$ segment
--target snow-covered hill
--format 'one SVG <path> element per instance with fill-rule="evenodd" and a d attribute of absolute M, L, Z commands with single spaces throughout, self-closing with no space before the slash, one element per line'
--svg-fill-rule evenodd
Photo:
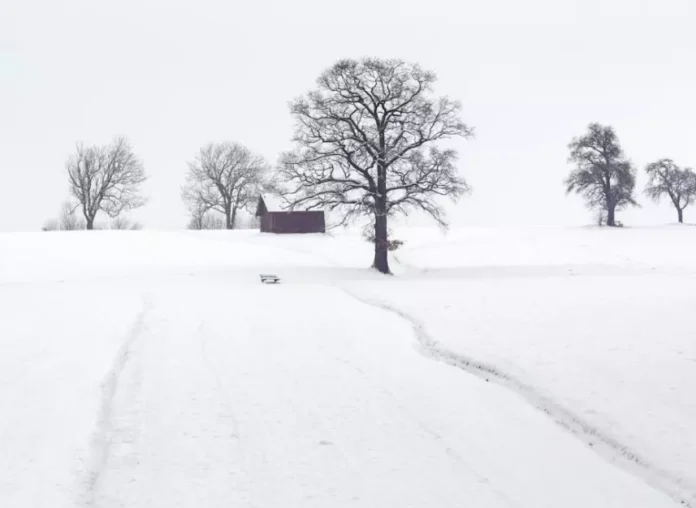
<path fill-rule="evenodd" d="M 16 507 L 259 507 L 588 507 L 665 507 L 696 503 L 696 337 L 692 317 L 696 299 L 696 227 L 675 227 L 611 230 L 590 228 L 460 229 L 443 236 L 436 230 L 405 230 L 396 232 L 406 242 L 393 264 L 396 277 L 383 277 L 369 270 L 370 248 L 357 234 L 276 236 L 247 232 L 83 232 L 0 235 L 0 505 Z M 279 273 L 284 282 L 276 287 L 259 284 L 258 273 Z"/>

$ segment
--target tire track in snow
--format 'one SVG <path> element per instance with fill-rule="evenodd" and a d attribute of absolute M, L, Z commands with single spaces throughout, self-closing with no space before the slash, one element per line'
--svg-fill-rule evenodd
<path fill-rule="evenodd" d="M 347 367 L 354 372 L 358 372 L 363 383 L 367 384 L 373 392 L 381 393 L 385 398 L 391 402 L 398 412 L 410 421 L 421 431 L 443 448 L 445 453 L 462 467 L 466 469 L 472 477 L 477 479 L 480 484 L 486 484 L 496 497 L 507 506 L 514 507 L 515 503 L 504 491 L 496 487 L 488 477 L 479 472 L 473 464 L 443 441 L 443 435 L 429 427 L 423 420 L 406 409 L 404 405 L 390 389 L 380 382 L 376 382 L 362 369 L 344 357 L 335 354 L 331 348 L 325 348 L 320 344 L 318 350 L 327 358 L 342 367 Z"/>
<path fill-rule="evenodd" d="M 407 321 L 415 332 L 419 350 L 424 356 L 460 369 L 487 382 L 493 382 L 513 391 L 548 416 L 556 423 L 579 438 L 607 461 L 643 479 L 647 484 L 671 497 L 682 505 L 691 508 L 696 508 L 696 493 L 683 486 L 680 479 L 661 469 L 616 439 L 553 400 L 533 386 L 511 376 L 493 365 L 481 362 L 471 357 L 448 350 L 426 332 L 424 324 L 404 311 L 382 301 L 374 300 L 359 295 L 343 287 L 339 287 L 345 294 L 367 305 L 392 313 Z"/>
<path fill-rule="evenodd" d="M 221 395 L 223 404 L 231 420 L 233 428 L 233 435 L 235 442 L 235 446 L 240 459 L 241 473 L 245 483 L 245 491 L 248 497 L 247 503 L 250 508 L 256 506 L 251 482 L 248 477 L 248 454 L 245 449 L 244 442 L 244 436 L 240 426 L 240 423 L 236 415 L 236 409 L 231 396 L 225 385 L 221 371 L 216 363 L 212 361 L 208 351 L 208 334 L 206 330 L 205 323 L 202 321 L 199 325 L 197 332 L 200 339 L 200 349 L 202 360 L 208 369 L 208 373 L 213 380 L 215 387 Z"/>
<path fill-rule="evenodd" d="M 145 319 L 152 306 L 150 299 L 145 297 L 142 309 L 137 315 L 125 339 L 114 358 L 111 367 L 101 383 L 101 399 L 97 419 L 97 424 L 89 443 L 89 454 L 85 466 L 84 478 L 82 482 L 81 505 L 87 507 L 95 506 L 95 496 L 99 482 L 105 470 L 111 446 L 111 435 L 114 427 L 112 421 L 114 400 L 117 393 L 121 376 L 128 362 L 134 344 L 143 331 L 145 324 Z"/>

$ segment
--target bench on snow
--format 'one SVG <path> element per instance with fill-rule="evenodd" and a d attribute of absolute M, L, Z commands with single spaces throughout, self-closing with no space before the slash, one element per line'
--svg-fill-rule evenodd
<path fill-rule="evenodd" d="M 276 275 L 270 274 L 260 274 L 260 278 L 262 283 L 267 284 L 275 284 L 279 282 L 280 282 L 280 277 Z"/>

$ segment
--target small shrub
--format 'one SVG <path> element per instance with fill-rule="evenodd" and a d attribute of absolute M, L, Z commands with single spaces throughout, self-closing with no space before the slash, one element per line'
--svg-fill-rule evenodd
<path fill-rule="evenodd" d="M 395 251 L 402 247 L 404 243 L 402 240 L 396 239 L 392 239 L 392 231 L 388 230 L 387 250 L 391 252 Z M 363 230 L 363 238 L 368 242 L 374 244 L 376 243 L 374 227 L 368 224 Z"/>

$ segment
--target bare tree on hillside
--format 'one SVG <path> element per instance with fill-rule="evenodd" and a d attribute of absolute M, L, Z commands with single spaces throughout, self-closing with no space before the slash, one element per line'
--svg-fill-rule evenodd
<path fill-rule="evenodd" d="M 83 230 L 87 227 L 85 221 L 78 218 L 75 213 L 75 206 L 70 203 L 71 202 L 66 201 L 61 206 L 59 222 L 59 229 L 66 231 Z"/>
<path fill-rule="evenodd" d="M 226 220 L 219 214 L 215 212 L 206 212 L 203 216 L 199 217 L 191 216 L 188 224 L 187 225 L 187 229 L 194 230 L 219 230 L 226 229 Z"/>
<path fill-rule="evenodd" d="M 294 101 L 290 107 L 296 123 L 294 139 L 297 149 L 282 156 L 280 173 L 286 199 L 294 209 L 322 209 L 339 212 L 341 225 L 358 216 L 370 216 L 375 232 L 374 268 L 383 273 L 389 273 L 388 254 L 388 217 L 416 210 L 426 211 L 438 224 L 445 225 L 444 213 L 436 198 L 444 196 L 456 200 L 469 190 L 465 180 L 458 175 L 456 150 L 437 148 L 438 141 L 456 137 L 470 138 L 472 130 L 459 119 L 460 104 L 445 97 L 435 97 L 432 90 L 436 78 L 433 73 L 399 60 L 369 59 L 341 60 L 321 75 L 317 82 L 317 89 Z"/>
<path fill-rule="evenodd" d="M 575 163 L 576 167 L 565 180 L 567 193 L 573 192 L 584 195 L 590 208 L 599 208 L 606 211 L 606 225 L 616 226 L 615 212 L 629 205 L 638 205 L 633 195 L 635 185 L 636 171 L 630 161 L 626 159 L 613 127 L 593 123 L 589 125 L 588 131 L 585 135 L 573 139 L 569 145 L 570 152 L 569 161 Z"/>
<path fill-rule="evenodd" d="M 187 225 L 187 229 L 194 230 L 209 230 L 226 229 L 226 219 L 217 211 L 211 209 L 207 202 L 197 199 L 196 188 L 185 188 L 182 191 L 182 197 L 189 211 L 189 215 L 190 219 Z"/>
<path fill-rule="evenodd" d="M 215 212 L 208 212 L 204 218 L 203 225 L 203 229 L 210 230 L 220 230 L 227 229 L 226 220 L 219 213 Z"/>
<path fill-rule="evenodd" d="M 75 206 L 66 200 L 61 205 L 60 211 L 57 219 L 50 219 L 46 221 L 42 227 L 42 231 L 66 231 L 85 230 L 85 221 L 80 219 L 75 213 Z"/>
<path fill-rule="evenodd" d="M 142 226 L 139 222 L 130 220 L 122 216 L 117 217 L 111 222 L 110 229 L 115 230 L 141 230 Z"/>
<path fill-rule="evenodd" d="M 696 201 L 696 174 L 692 169 L 688 168 L 683 169 L 678 166 L 670 159 L 661 159 L 646 166 L 646 172 L 650 178 L 645 190 L 646 194 L 656 202 L 660 201 L 662 197 L 668 196 L 677 211 L 679 223 L 683 223 L 683 213 L 684 209 Z"/>
<path fill-rule="evenodd" d="M 143 165 L 133 152 L 131 146 L 125 138 L 116 138 L 110 145 L 86 147 L 79 143 L 75 154 L 68 160 L 67 167 L 71 194 L 78 202 L 86 221 L 86 229 L 90 230 L 94 229 L 94 221 L 99 211 L 104 211 L 110 218 L 117 218 L 122 212 L 142 206 L 146 201 L 139 193 L 141 184 L 146 180 Z"/>
<path fill-rule="evenodd" d="M 227 230 L 234 228 L 239 210 L 252 208 L 266 184 L 269 167 L 266 161 L 260 156 L 254 154 L 241 144 L 226 142 L 222 143 L 211 143 L 202 148 L 194 160 L 189 163 L 189 170 L 186 183 L 182 190 L 182 196 L 193 218 L 201 221 L 208 211 L 216 211 L 223 214 Z"/>
<path fill-rule="evenodd" d="M 204 226 L 207 214 L 210 208 L 206 203 L 201 200 L 197 199 L 197 195 L 194 188 L 183 187 L 182 192 L 182 198 L 184 201 L 189 212 L 190 219 L 187 228 L 193 230 L 199 230 L 206 229 Z"/>

